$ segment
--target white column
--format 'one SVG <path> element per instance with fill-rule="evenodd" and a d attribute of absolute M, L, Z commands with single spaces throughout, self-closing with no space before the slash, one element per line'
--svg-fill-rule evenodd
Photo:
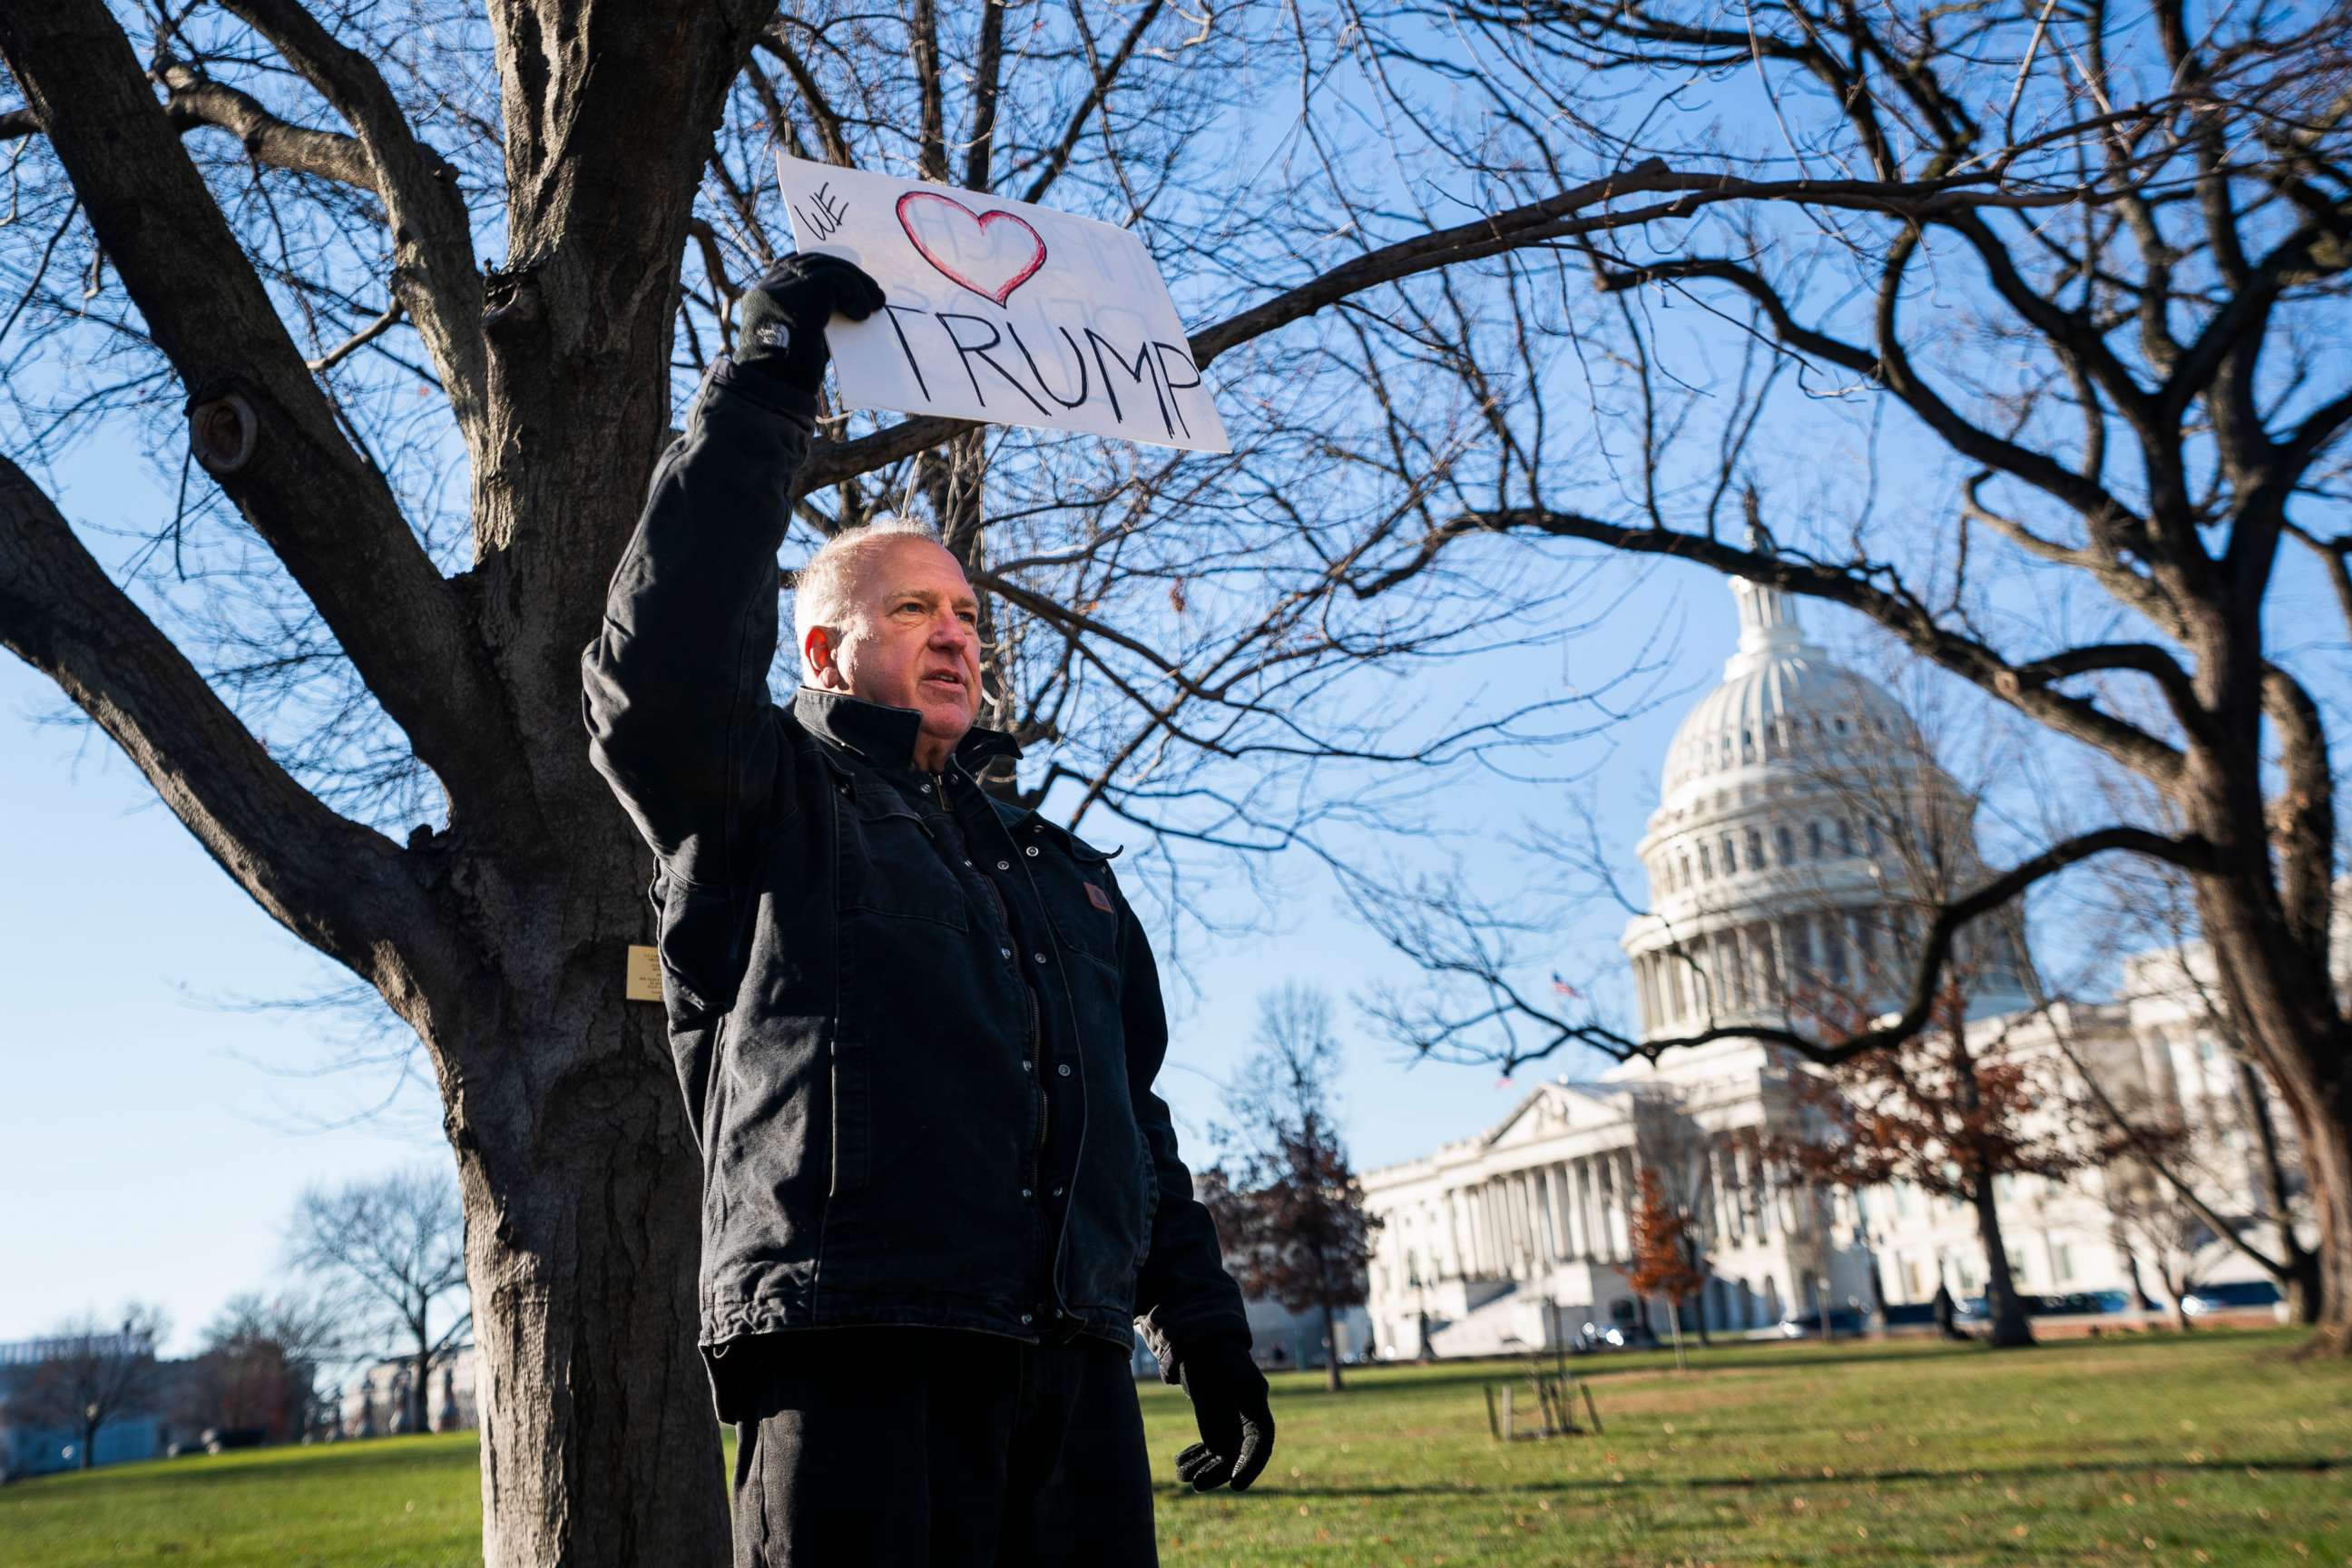
<path fill-rule="evenodd" d="M 1632 1167 L 1630 1157 L 1622 1153 L 1612 1157 L 1612 1201 L 1610 1206 L 1610 1216 L 1617 1258 L 1630 1257 L 1629 1206 L 1632 1201 L 1633 1186 L 1631 1180 Z"/>
<path fill-rule="evenodd" d="M 1514 1274 L 1517 1241 L 1517 1227 L 1510 1211 L 1507 1175 L 1497 1175 L 1489 1187 L 1490 1202 L 1496 1218 L 1496 1265 L 1497 1273 L 1508 1278 Z"/>
<path fill-rule="evenodd" d="M 1546 1256 L 1546 1246 L 1535 1192 L 1536 1173 L 1530 1169 L 1520 1173 L 1517 1179 L 1520 1211 L 1528 1235 L 1528 1256 L 1531 1269 L 1540 1266 Z"/>
<path fill-rule="evenodd" d="M 1530 1243 L 1529 1251 L 1532 1267 L 1539 1267 L 1549 1262 L 1550 1254 L 1548 1233 L 1542 1218 L 1539 1186 L 1539 1171 L 1530 1168 L 1520 1174 L 1523 1211 L 1527 1216 Z"/>

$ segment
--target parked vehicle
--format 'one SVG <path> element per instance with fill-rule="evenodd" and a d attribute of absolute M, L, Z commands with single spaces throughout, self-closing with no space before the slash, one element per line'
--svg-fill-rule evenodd
<path fill-rule="evenodd" d="M 1639 1324 L 1602 1324 L 1587 1321 L 1580 1335 L 1583 1347 L 1596 1351 L 1657 1349 L 1661 1342 L 1652 1331 Z"/>
<path fill-rule="evenodd" d="M 2200 1287 L 2188 1293 L 2182 1300 L 2182 1310 L 2189 1317 L 2204 1316 L 2221 1310 L 2275 1306 L 2284 1299 L 2274 1282 L 2264 1279 Z"/>
<path fill-rule="evenodd" d="M 2042 1295 L 2021 1294 L 2021 1300 L 2028 1317 L 2100 1315 L 2129 1310 L 2133 1305 L 2128 1292 L 2120 1289 Z M 1956 1316 L 1961 1319 L 1982 1321 L 1990 1314 L 1985 1296 L 1973 1296 L 1957 1304 Z"/>
<path fill-rule="evenodd" d="M 1774 1331 L 1782 1339 L 1820 1338 L 1823 1331 L 1821 1313 L 1814 1312 L 1783 1318 Z M 1828 1331 L 1834 1337 L 1859 1337 L 1866 1328 L 1865 1316 L 1858 1310 L 1850 1309 L 1834 1309 L 1828 1313 Z"/>

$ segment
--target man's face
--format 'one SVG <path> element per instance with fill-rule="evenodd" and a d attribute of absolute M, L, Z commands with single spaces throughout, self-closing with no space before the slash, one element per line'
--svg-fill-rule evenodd
<path fill-rule="evenodd" d="M 980 689 L 977 600 L 956 559 L 941 546 L 919 537 L 908 537 L 877 547 L 859 563 L 853 610 L 820 658 L 814 647 L 804 650 L 821 685 L 874 703 L 915 710 L 922 715 L 920 756 L 942 758 L 970 731 L 977 716 Z"/>

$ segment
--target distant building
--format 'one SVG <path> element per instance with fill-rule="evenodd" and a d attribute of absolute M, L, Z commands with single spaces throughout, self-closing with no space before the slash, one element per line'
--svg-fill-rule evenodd
<path fill-rule="evenodd" d="M 1826 1310 L 1871 1313 L 1929 1301 L 1940 1284 L 1964 1299 L 1982 1290 L 1986 1268 L 1972 1212 L 1900 1184 L 1853 1195 L 1774 1182 L 1751 1152 L 1759 1140 L 1798 1129 L 1797 1078 L 1816 1070 L 1780 1047 L 1736 1035 L 1612 1068 L 1594 1082 L 1541 1084 L 1491 1128 L 1363 1176 L 1368 1208 L 1386 1222 L 1374 1237 L 1370 1315 L 1381 1356 L 1486 1354 L 1560 1345 L 1647 1316 L 1625 1278 L 1636 1170 L 1668 1139 L 1691 1182 L 1709 1278 L 1699 1300 L 1704 1328 L 1741 1332 Z M 1972 830 L 1973 805 L 1934 761 L 1900 703 L 1805 638 L 1790 599 L 1771 587 L 1734 583 L 1742 635 L 1721 684 L 1696 704 L 1670 744 L 1660 804 L 1639 847 L 1653 904 L 1624 933 L 1644 1039 L 1676 1038 L 1707 1027 L 1818 1018 L 1832 996 L 1864 1019 L 1895 1006 L 1922 931 L 1914 868 L 1923 843 L 1958 888 L 1981 876 Z M 2197 942 L 2127 960 L 2121 999 L 2103 1005 L 2033 1007 L 2034 975 L 2017 925 L 1983 921 L 1962 937 L 1969 1041 L 2048 1065 L 2062 1080 L 2081 1061 L 2115 1098 L 2154 1120 L 2177 1121 L 2225 1160 L 2203 1160 L 2200 1191 L 2233 1222 L 2266 1211 L 2250 1131 L 2264 1110 L 2284 1140 L 2291 1124 L 2215 1037 L 2210 959 Z M 2018 1289 L 2030 1296 L 2116 1290 L 2141 1300 L 2146 1277 L 2122 1237 L 2103 1172 L 2062 1184 L 2005 1176 L 1995 1186 Z M 2226 1241 L 2209 1239 L 2200 1261 L 2207 1284 L 2262 1278 Z"/>
<path fill-rule="evenodd" d="M 346 1383 L 332 1404 L 333 1424 L 326 1436 L 345 1439 L 403 1434 L 413 1430 L 408 1394 L 415 1374 L 413 1358 L 387 1357 L 367 1364 Z M 436 1432 L 478 1428 L 480 1423 L 476 1381 L 478 1359 L 476 1347 L 469 1343 L 455 1347 L 435 1361 L 427 1393 L 426 1419 L 429 1429 Z"/>
<path fill-rule="evenodd" d="M 26 1394 L 46 1364 L 83 1346 L 79 1338 L 40 1338 L 0 1342 L 0 1481 L 82 1468 L 79 1429 L 38 1421 L 26 1412 Z M 95 1467 L 162 1457 L 171 1444 L 187 1435 L 175 1429 L 168 1413 L 174 1407 L 186 1363 L 159 1362 L 141 1400 L 99 1426 L 90 1460 Z M 145 1346 L 124 1346 L 125 1351 L 142 1350 Z"/>

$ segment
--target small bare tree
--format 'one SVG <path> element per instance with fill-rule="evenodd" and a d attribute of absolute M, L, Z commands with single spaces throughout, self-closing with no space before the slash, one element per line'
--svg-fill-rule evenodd
<path fill-rule="evenodd" d="M 1367 1300 L 1372 1235 L 1381 1222 L 1368 1212 L 1336 1124 L 1336 1081 L 1340 1061 L 1327 996 L 1308 988 L 1290 984 L 1262 997 L 1257 1049 L 1225 1088 L 1227 1123 L 1216 1131 L 1225 1156 L 1202 1175 L 1203 1198 L 1216 1222 L 1228 1265 L 1245 1294 L 1274 1299 L 1290 1311 L 1313 1310 L 1319 1316 L 1328 1389 L 1343 1388 L 1336 1325 L 1339 1311 Z"/>
<path fill-rule="evenodd" d="M 45 1351 L 22 1392 L 11 1399 L 11 1414 L 33 1424 L 67 1429 L 77 1435 L 76 1457 L 79 1468 L 93 1468 L 98 1435 L 106 1423 L 148 1409 L 163 1390 L 156 1351 L 168 1327 L 161 1310 L 134 1302 L 126 1306 L 118 1323 L 105 1323 L 93 1313 L 71 1319 L 46 1336 Z"/>
<path fill-rule="evenodd" d="M 289 1241 L 291 1262 L 323 1283 L 348 1321 L 392 1336 L 405 1348 L 407 1407 L 399 1417 L 409 1431 L 427 1431 L 431 1373 L 467 1335 L 472 1312 L 459 1305 L 467 1291 L 465 1222 L 453 1180 L 441 1167 L 420 1165 L 332 1188 L 312 1187 L 298 1200 Z"/>
<path fill-rule="evenodd" d="M 300 1438 L 310 1425 L 320 1373 L 344 1357 L 344 1315 L 320 1296 L 286 1290 L 269 1298 L 254 1291 L 231 1298 L 204 1330 L 200 1351 L 189 1365 L 181 1394 L 182 1415 L 194 1427 L 260 1431 L 269 1442 Z"/>

